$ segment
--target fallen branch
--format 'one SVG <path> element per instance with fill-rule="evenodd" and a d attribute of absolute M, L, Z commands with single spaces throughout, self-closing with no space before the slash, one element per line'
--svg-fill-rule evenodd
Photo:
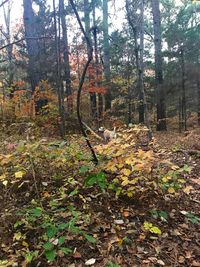
<path fill-rule="evenodd" d="M 103 138 L 94 132 L 87 124 L 82 121 L 82 123 L 85 127 L 85 128 L 91 132 L 96 138 L 102 141 L 103 141 Z"/>

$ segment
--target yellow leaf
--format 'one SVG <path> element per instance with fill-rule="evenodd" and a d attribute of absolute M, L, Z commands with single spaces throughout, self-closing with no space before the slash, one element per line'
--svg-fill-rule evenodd
<path fill-rule="evenodd" d="M 134 170 L 139 171 L 143 170 L 145 166 L 145 164 L 143 163 L 139 163 L 141 164 L 137 164 L 134 166 Z"/>
<path fill-rule="evenodd" d="M 183 192 L 189 195 L 191 190 L 195 189 L 191 186 L 186 186 L 183 190 Z"/>
<path fill-rule="evenodd" d="M 0 176 L 0 180 L 5 180 L 6 179 L 6 175 L 4 174 Z"/>
<path fill-rule="evenodd" d="M 129 184 L 129 181 L 127 176 L 121 176 L 121 179 L 124 181 L 121 183 L 124 187 L 125 186 Z"/>
<path fill-rule="evenodd" d="M 146 221 L 145 221 L 143 225 L 143 226 L 145 230 L 149 230 L 153 227 L 152 223 L 150 223 Z"/>
<path fill-rule="evenodd" d="M 15 240 L 19 241 L 22 237 L 22 233 L 20 232 L 18 232 L 14 234 L 13 240 Z"/>
<path fill-rule="evenodd" d="M 125 168 L 120 171 L 120 172 L 126 176 L 129 176 L 131 174 L 131 170 Z"/>
<path fill-rule="evenodd" d="M 127 196 L 130 197 L 134 196 L 133 195 L 133 192 L 127 192 Z"/>
<path fill-rule="evenodd" d="M 172 178 L 170 176 L 164 176 L 162 179 L 162 180 L 165 184 L 167 182 Z"/>
<path fill-rule="evenodd" d="M 22 178 L 24 174 L 24 172 L 22 171 L 17 171 L 19 172 L 15 172 L 15 178 Z"/>
<path fill-rule="evenodd" d="M 160 229 L 157 227 L 154 226 L 150 228 L 150 232 L 156 234 L 160 235 L 162 233 Z"/>
<path fill-rule="evenodd" d="M 172 194 L 176 193 L 175 192 L 174 188 L 170 187 L 168 189 L 168 193 Z"/>
<path fill-rule="evenodd" d="M 23 246 L 28 248 L 29 246 L 29 244 L 27 242 L 23 241 L 22 244 Z"/>
<path fill-rule="evenodd" d="M 5 180 L 2 182 L 4 186 L 7 186 L 8 182 L 9 181 Z"/>

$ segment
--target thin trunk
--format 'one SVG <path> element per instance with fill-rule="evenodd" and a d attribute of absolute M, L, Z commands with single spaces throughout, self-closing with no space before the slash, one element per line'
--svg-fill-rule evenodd
<path fill-rule="evenodd" d="M 145 90 L 144 87 L 144 64 L 143 60 L 144 54 L 143 56 L 144 50 L 144 4 L 143 0 L 141 0 L 140 10 L 141 12 L 141 16 L 140 35 L 140 51 L 139 70 L 139 85 L 142 103 L 141 107 L 142 119 L 143 119 L 146 126 L 148 127 L 149 131 L 149 136 L 151 140 L 152 138 L 152 133 L 150 123 L 149 113 L 148 108 Z"/>
<path fill-rule="evenodd" d="M 108 25 L 108 0 L 103 0 L 103 41 L 104 59 L 104 70 L 106 86 L 107 91 L 105 97 L 105 110 L 107 110 L 111 108 L 111 80 L 110 61 L 110 48 L 109 44 Z"/>
<path fill-rule="evenodd" d="M 198 108 L 197 112 L 198 118 L 198 125 L 200 125 L 200 82 L 198 78 L 197 83 L 197 88 L 198 102 Z"/>
<path fill-rule="evenodd" d="M 181 47 L 181 63 L 182 79 L 181 77 L 182 81 L 182 99 L 181 106 L 182 122 L 182 130 L 183 128 L 185 132 L 187 129 L 187 124 L 186 107 L 186 98 L 185 81 L 185 64 L 184 53 L 184 49 L 185 48 Z"/>
<path fill-rule="evenodd" d="M 57 29 L 56 9 L 55 4 L 55 0 L 53 0 L 54 19 L 54 26 L 55 38 L 56 54 L 57 72 L 56 78 L 56 82 L 58 95 L 59 113 L 61 121 L 60 122 L 60 133 L 62 138 L 64 138 L 65 134 L 65 115 L 64 102 L 64 98 L 63 89 L 61 81 L 61 74 L 60 49 L 60 15 L 58 25 L 59 29 Z M 58 33 L 59 30 L 59 35 Z"/>
<path fill-rule="evenodd" d="M 14 75 L 14 68 L 12 60 L 13 54 L 13 45 L 11 45 L 6 48 L 7 49 L 8 61 L 9 62 L 8 67 L 8 86 L 12 91 L 11 87 L 13 83 Z M 4 15 L 4 19 L 6 27 L 6 32 L 4 33 L 5 39 L 6 37 L 7 44 L 11 43 L 10 23 L 11 5 L 9 2 L 8 5 L 7 12 L 4 5 L 3 7 Z M 10 94 L 11 99 L 12 97 L 14 92 L 11 91 Z"/>
<path fill-rule="evenodd" d="M 90 5 L 88 0 L 84 0 L 84 13 L 85 31 L 87 35 L 91 43 L 90 30 Z M 90 98 L 91 112 L 91 116 L 94 120 L 97 116 L 97 106 L 96 93 L 90 93 Z M 87 42 L 87 49 L 88 59 L 90 55 L 90 49 Z M 89 84 L 91 80 L 91 78 L 90 73 L 89 75 Z"/>
<path fill-rule="evenodd" d="M 99 61 L 98 50 L 97 35 L 97 31 L 98 31 L 96 23 L 96 16 L 95 3 L 93 0 L 93 31 L 94 45 L 95 63 L 94 65 L 96 77 L 95 78 L 96 82 L 95 83 L 95 87 L 100 87 L 99 76 L 100 76 L 99 69 Z M 100 93 L 98 93 L 98 118 L 99 122 L 102 116 L 103 110 L 103 101 L 102 94 Z"/>
<path fill-rule="evenodd" d="M 64 4 L 64 0 L 59 0 L 60 9 L 61 15 L 62 33 L 62 40 L 64 48 L 63 56 L 64 58 L 64 73 L 66 84 L 66 92 L 68 107 L 68 111 L 72 112 L 73 108 L 73 101 L 72 96 L 71 81 L 70 68 L 69 59 L 69 55 L 68 36 L 68 31 L 66 21 L 66 17 Z"/>
<path fill-rule="evenodd" d="M 39 51 L 39 47 L 37 38 L 36 24 L 34 12 L 32 6 L 32 1 L 30 0 L 23 0 L 23 4 L 24 10 L 23 16 L 25 31 L 25 35 L 27 47 L 29 62 L 29 69 L 28 71 L 31 84 L 32 92 L 34 92 L 36 85 L 37 87 L 41 78 L 40 73 L 40 67 L 38 63 Z"/>
<path fill-rule="evenodd" d="M 152 5 L 153 21 L 154 36 L 155 56 L 155 81 L 157 93 L 157 130 L 160 131 L 167 130 L 166 119 L 165 94 L 165 91 L 163 85 L 163 74 L 162 59 L 161 38 L 161 19 L 160 10 L 159 6 L 160 2 L 159 0 L 151 0 Z"/>

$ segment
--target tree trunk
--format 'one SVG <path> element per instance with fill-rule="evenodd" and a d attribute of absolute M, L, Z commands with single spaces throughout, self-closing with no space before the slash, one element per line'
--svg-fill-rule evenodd
<path fill-rule="evenodd" d="M 104 70 L 106 86 L 107 91 L 105 97 L 105 110 L 107 110 L 111 108 L 111 93 L 110 89 L 111 85 L 111 81 L 110 62 L 110 48 L 109 44 L 108 25 L 108 0 L 103 0 L 103 41 L 104 59 Z"/>
<path fill-rule="evenodd" d="M 182 93 L 181 110 L 181 115 L 182 121 L 181 126 L 182 124 L 182 130 L 183 128 L 185 132 L 187 129 L 187 124 L 186 107 L 186 99 L 185 82 L 185 64 L 184 53 L 184 49 L 185 48 L 181 47 L 181 65 L 182 75 L 181 80 L 182 78 Z"/>
<path fill-rule="evenodd" d="M 55 39 L 56 55 L 56 65 L 57 69 L 56 76 L 56 82 L 58 97 L 59 112 L 60 118 L 60 133 L 62 138 L 64 138 L 65 134 L 65 115 L 64 100 L 64 96 L 63 87 L 61 81 L 61 71 L 60 48 L 60 12 L 59 13 L 59 18 L 58 25 L 59 29 L 57 29 L 56 9 L 55 4 L 55 0 L 53 0 L 53 4 L 54 26 Z M 60 11 L 60 8 L 59 10 Z"/>
<path fill-rule="evenodd" d="M 141 112 L 141 120 L 143 120 L 149 130 L 149 134 L 150 140 L 152 137 L 152 133 L 150 123 L 149 113 L 148 108 L 145 90 L 144 85 L 144 64 L 143 60 L 144 46 L 144 4 L 143 0 L 141 0 L 140 9 L 141 14 L 140 33 L 140 49 L 139 68 L 139 85 L 141 97 L 140 96 L 140 101 L 142 101 L 141 106 L 141 110 L 139 114 L 139 116 Z"/>
<path fill-rule="evenodd" d="M 198 103 L 198 108 L 197 112 L 198 118 L 198 125 L 200 125 L 200 82 L 198 78 L 197 80 L 197 89 Z"/>
<path fill-rule="evenodd" d="M 66 22 L 66 17 L 64 4 L 64 0 L 59 0 L 60 10 L 61 15 L 62 33 L 62 39 L 64 50 L 63 54 L 64 58 L 64 75 L 66 83 L 66 92 L 68 107 L 68 111 L 72 112 L 73 106 L 72 92 L 71 85 L 70 65 L 69 62 L 69 55 L 68 36 L 68 32 Z"/>
<path fill-rule="evenodd" d="M 96 88 L 100 87 L 100 83 L 99 78 L 100 80 L 99 62 L 98 49 L 97 36 L 98 28 L 97 30 L 96 19 L 96 15 L 95 4 L 93 1 L 93 31 L 94 45 L 95 63 L 94 65 L 96 77 L 95 75 L 95 86 Z M 98 118 L 100 122 L 101 116 L 102 118 L 103 108 L 103 101 L 102 94 L 100 93 L 98 93 Z"/>
<path fill-rule="evenodd" d="M 89 2 L 88 0 L 84 0 L 84 14 L 85 30 L 87 35 L 91 42 L 90 33 L 90 7 Z M 97 106 L 96 93 L 90 93 L 90 97 L 91 113 L 92 118 L 96 118 L 97 114 Z M 90 55 L 90 49 L 87 42 L 87 49 L 88 59 Z M 91 80 L 90 74 L 89 73 L 89 83 Z"/>
<path fill-rule="evenodd" d="M 157 93 L 157 130 L 160 131 L 167 130 L 166 121 L 166 116 L 165 97 L 165 91 L 163 87 L 163 74 L 162 59 L 161 38 L 161 20 L 159 4 L 161 2 L 158 0 L 151 0 L 153 17 L 154 40 L 155 52 L 155 81 Z"/>
<path fill-rule="evenodd" d="M 39 51 L 38 38 L 37 40 L 36 22 L 34 12 L 32 6 L 32 1 L 30 0 L 23 0 L 23 4 L 24 10 L 23 16 L 25 31 L 25 35 L 27 47 L 29 63 L 29 66 L 28 71 L 31 84 L 32 92 L 34 92 L 36 85 L 37 87 L 41 78 L 40 73 L 40 67 L 38 63 Z"/>

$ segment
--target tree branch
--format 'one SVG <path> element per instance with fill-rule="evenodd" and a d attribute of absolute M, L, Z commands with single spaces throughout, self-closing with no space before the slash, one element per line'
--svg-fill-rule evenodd
<path fill-rule="evenodd" d="M 80 18 L 76 8 L 73 0 L 69 0 L 70 3 L 75 14 L 81 30 L 86 40 L 88 47 L 88 59 L 85 65 L 80 79 L 78 91 L 77 96 L 77 115 L 81 131 L 86 140 L 88 146 L 91 151 L 93 158 L 93 162 L 94 160 L 95 164 L 98 164 L 98 160 L 94 150 L 92 146 L 84 129 L 84 128 L 80 112 L 80 101 L 82 89 L 84 82 L 87 70 L 91 61 L 92 61 L 93 57 L 93 49 L 89 38 L 83 26 Z"/>
<path fill-rule="evenodd" d="M 0 2 L 0 7 L 2 7 L 5 3 L 9 1 L 10 0 L 7 0 L 3 1 L 1 4 Z"/>
<path fill-rule="evenodd" d="M 20 39 L 5 45 L 1 47 L 0 46 L 0 51 L 12 45 L 14 45 L 23 41 L 27 39 L 41 39 L 50 38 L 54 38 L 50 36 L 45 37 L 47 36 L 42 36 L 44 37 L 28 37 Z"/>

